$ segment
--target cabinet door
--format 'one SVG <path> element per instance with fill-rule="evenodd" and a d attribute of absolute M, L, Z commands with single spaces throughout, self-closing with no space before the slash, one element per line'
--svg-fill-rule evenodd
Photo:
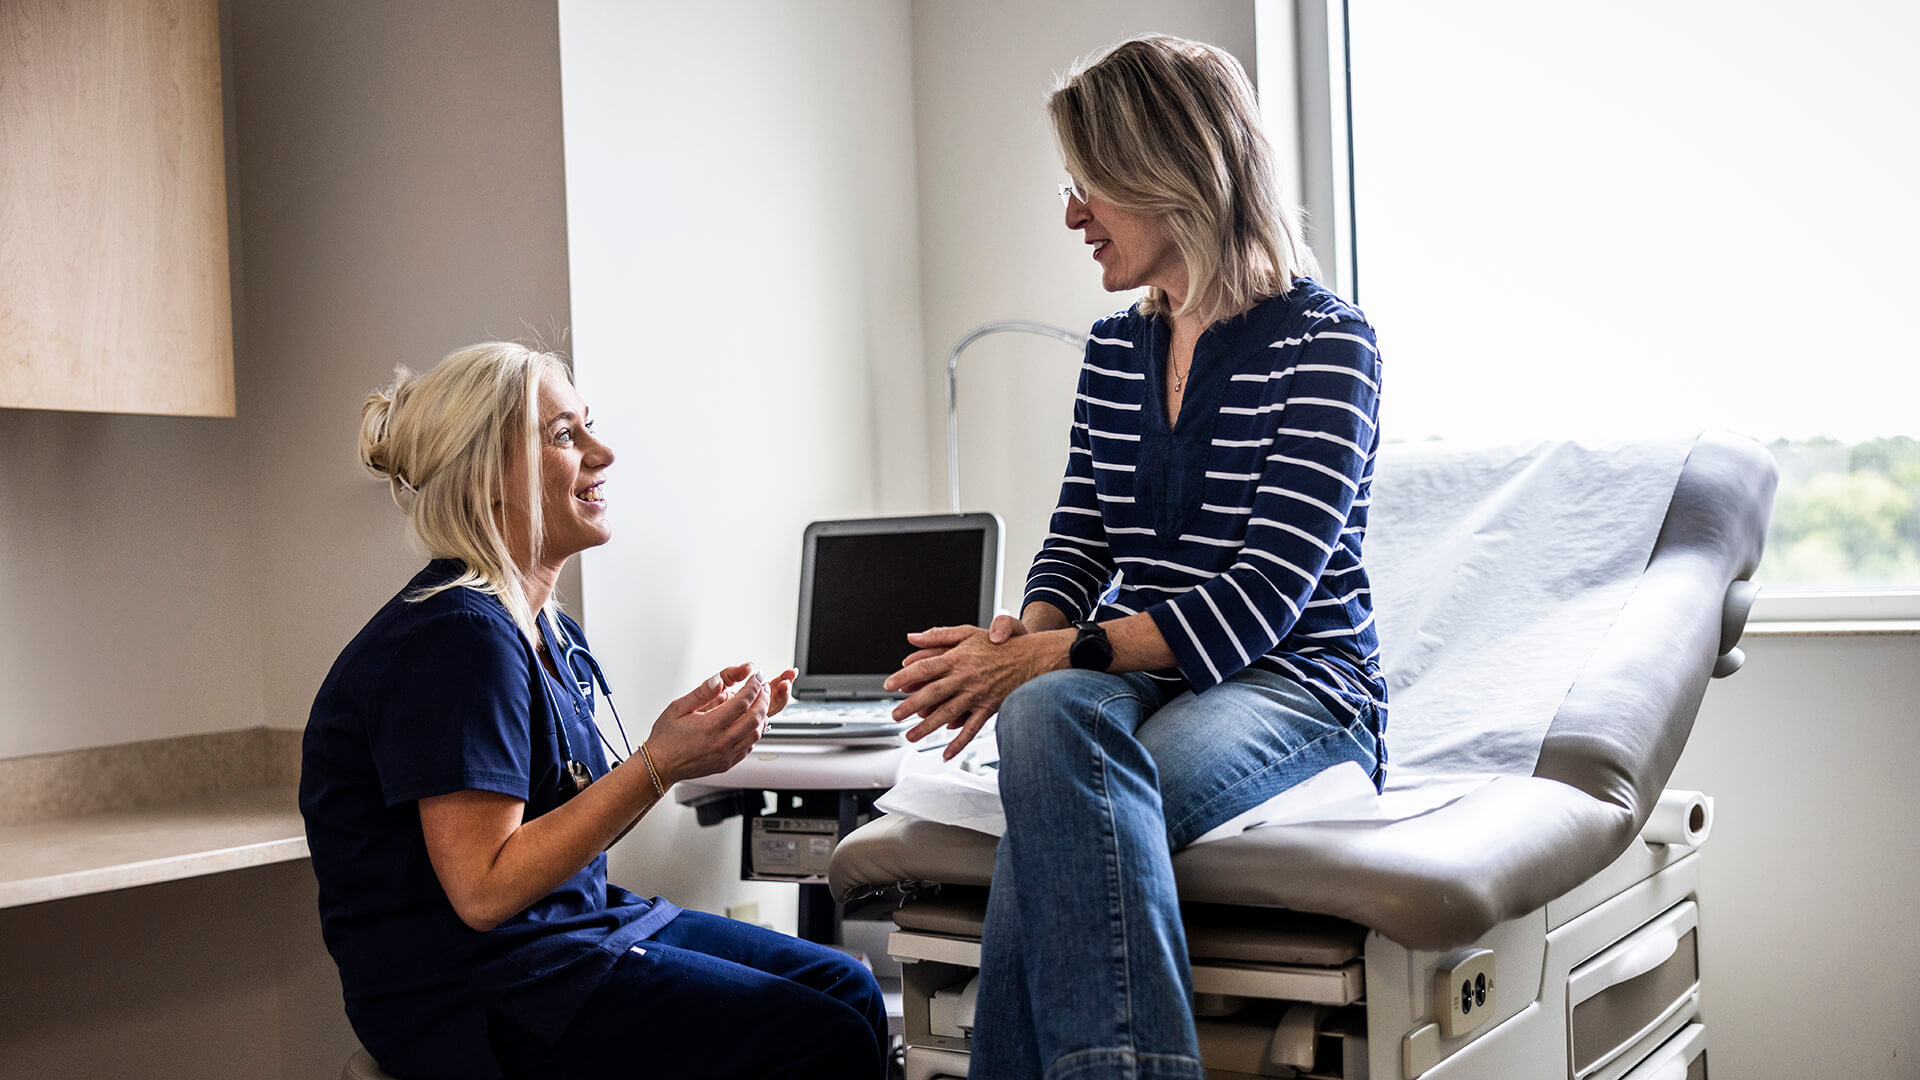
<path fill-rule="evenodd" d="M 0 407 L 212 416 L 233 416 L 234 398 L 218 0 L 7 0 L 0 4 Z"/>

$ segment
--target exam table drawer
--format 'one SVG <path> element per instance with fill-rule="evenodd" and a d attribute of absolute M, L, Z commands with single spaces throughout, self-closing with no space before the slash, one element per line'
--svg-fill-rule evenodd
<path fill-rule="evenodd" d="M 1678 904 L 1573 970 L 1568 978 L 1569 1034 L 1574 1075 L 1583 1079 L 1599 1071 L 1695 999 L 1700 984 L 1697 943 L 1698 909 L 1692 900 Z"/>
<path fill-rule="evenodd" d="M 1364 999 L 1364 963 L 1357 959 L 1335 967 L 1217 962 L 1191 964 L 1192 989 L 1195 993 L 1289 1001 L 1339 1007 Z M 975 938 L 901 930 L 888 936 L 888 954 L 902 963 L 928 962 L 976 970 L 980 967 L 981 945 Z"/>
<path fill-rule="evenodd" d="M 1676 1034 L 1639 1065 L 1624 1076 L 1621 1080 L 1707 1080 L 1706 1030 L 1703 1024 L 1693 1022 Z"/>

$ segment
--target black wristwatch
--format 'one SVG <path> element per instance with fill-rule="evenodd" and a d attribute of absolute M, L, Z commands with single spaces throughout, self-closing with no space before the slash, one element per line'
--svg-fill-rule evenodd
<path fill-rule="evenodd" d="M 1080 621 L 1073 624 L 1079 633 L 1069 648 L 1068 660 L 1072 668 L 1105 672 L 1110 668 L 1114 658 L 1113 649 L 1106 632 L 1100 625 L 1092 621 Z"/>

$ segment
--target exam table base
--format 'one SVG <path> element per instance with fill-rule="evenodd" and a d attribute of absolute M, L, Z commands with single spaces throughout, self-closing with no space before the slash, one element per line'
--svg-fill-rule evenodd
<path fill-rule="evenodd" d="M 1196 993 L 1237 1008 L 1231 1015 L 1198 1019 L 1203 1059 L 1213 1080 L 1284 1076 L 1333 1080 L 1502 1080 L 1564 1076 L 1569 1080 L 1692 1080 L 1706 1077 L 1706 1027 L 1702 1021 L 1697 941 L 1700 856 L 1694 849 L 1636 842 L 1607 870 L 1542 909 L 1497 926 L 1466 949 L 1438 953 L 1409 950 L 1380 935 L 1349 926 L 1360 955 L 1350 960 L 1333 954 L 1331 964 L 1273 962 L 1274 946 L 1250 939 L 1247 959 L 1196 946 L 1193 976 Z M 933 996 L 964 984 L 978 972 L 978 930 L 916 920 L 902 912 L 902 929 L 890 938 L 889 951 L 902 962 L 908 1080 L 966 1077 L 969 1044 L 964 1035 L 935 1033 L 942 1011 Z M 1493 992 L 1473 1027 L 1447 1035 L 1435 974 L 1474 949 L 1491 949 L 1498 967 Z M 1304 1070 L 1274 1062 L 1312 1060 Z M 1195 924 L 1189 937 L 1210 933 Z M 1317 934 L 1325 922 L 1304 923 Z"/>

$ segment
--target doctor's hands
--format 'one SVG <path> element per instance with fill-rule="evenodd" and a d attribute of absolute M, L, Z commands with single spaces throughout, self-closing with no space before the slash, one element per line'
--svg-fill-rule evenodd
<path fill-rule="evenodd" d="M 722 681 L 722 686 L 712 700 L 702 708 L 709 709 L 717 708 L 734 696 L 747 690 L 749 681 L 760 679 L 771 693 L 765 714 L 769 718 L 782 710 L 790 701 L 793 683 L 797 675 L 797 669 L 790 668 L 773 677 L 772 681 L 766 681 L 754 671 L 751 663 L 742 663 L 722 670 L 716 677 Z M 703 687 L 713 683 L 711 678 Z"/>
<path fill-rule="evenodd" d="M 908 635 L 909 642 L 919 647 L 886 682 L 886 689 L 910 693 L 891 713 L 899 721 L 918 714 L 923 721 L 905 734 L 914 742 L 943 727 L 961 729 L 943 750 L 943 758 L 950 761 L 968 744 L 1014 688 L 1064 663 L 1065 644 L 1053 641 L 1055 633 L 1030 633 L 1023 621 L 1005 614 L 996 617 L 988 630 L 972 626 L 940 627 Z"/>
<path fill-rule="evenodd" d="M 791 699 L 793 683 L 797 676 L 797 668 L 788 668 L 773 678 L 769 685 L 771 692 L 770 702 L 767 711 L 767 717 L 771 717 L 781 712 Z M 762 734 L 764 734 L 764 724 L 762 724 Z"/>
<path fill-rule="evenodd" d="M 663 785 L 723 772 L 743 759 L 765 729 L 766 720 L 787 704 L 796 672 L 789 668 L 769 681 L 745 663 L 724 669 L 669 704 L 658 717 L 646 741 L 648 753 Z"/>

